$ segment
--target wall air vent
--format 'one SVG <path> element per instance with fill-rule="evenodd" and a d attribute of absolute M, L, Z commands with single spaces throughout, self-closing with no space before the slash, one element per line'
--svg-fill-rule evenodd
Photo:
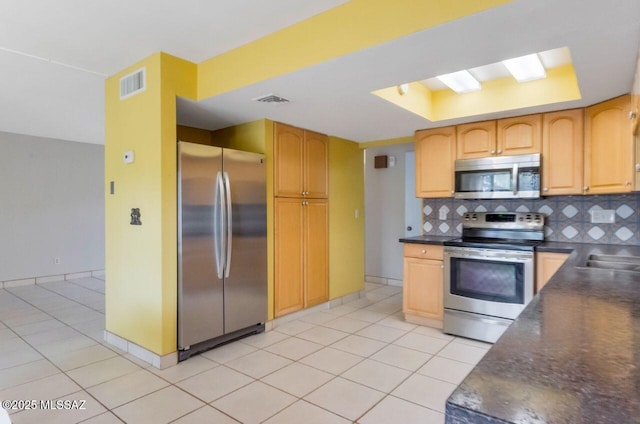
<path fill-rule="evenodd" d="M 122 100 L 144 91 L 146 88 L 146 70 L 144 67 L 125 76 L 120 79 L 120 100 Z"/>
<path fill-rule="evenodd" d="M 288 103 L 289 101 L 290 100 L 275 95 L 273 94 L 270 94 L 263 96 L 252 99 L 252 100 L 264 103 Z"/>

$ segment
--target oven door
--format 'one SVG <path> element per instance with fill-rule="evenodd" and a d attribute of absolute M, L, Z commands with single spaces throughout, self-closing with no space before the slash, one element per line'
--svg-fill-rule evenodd
<path fill-rule="evenodd" d="M 446 246 L 444 254 L 444 304 L 445 308 L 511 319 L 515 319 L 533 297 L 533 252 L 495 249 L 487 249 Z"/>

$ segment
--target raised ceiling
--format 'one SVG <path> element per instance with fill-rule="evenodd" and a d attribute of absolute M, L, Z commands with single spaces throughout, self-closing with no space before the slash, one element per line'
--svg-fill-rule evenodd
<path fill-rule="evenodd" d="M 264 117 L 361 142 L 408 136 L 417 129 L 498 117 L 584 106 L 631 91 L 640 40 L 640 2 L 633 0 L 598 1 L 594 0 L 516 0 L 511 3 L 362 50 L 196 102 L 181 99 L 178 103 L 178 119 L 180 123 L 214 130 Z M 104 0 L 88 2 L 80 0 L 32 1 L 3 0 L 0 6 L 0 130 L 83 142 L 104 143 L 104 78 L 157 51 L 163 51 L 197 63 L 339 5 L 346 1 L 245 0 L 203 1 Z M 582 99 L 578 100 L 433 123 L 372 95 L 373 91 L 408 81 L 416 81 L 463 69 L 468 69 L 509 58 L 565 46 L 570 49 Z M 258 104 L 251 99 L 272 93 L 290 99 L 290 104 Z"/>

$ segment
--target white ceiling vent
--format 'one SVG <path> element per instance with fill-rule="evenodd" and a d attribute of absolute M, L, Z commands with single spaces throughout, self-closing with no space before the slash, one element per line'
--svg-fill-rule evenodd
<path fill-rule="evenodd" d="M 120 79 L 120 100 L 122 100 L 144 91 L 146 88 L 146 69 L 144 67 L 125 76 Z"/>
<path fill-rule="evenodd" d="M 264 103 L 288 103 L 289 101 L 290 100 L 275 95 L 273 94 L 270 94 L 263 96 L 252 99 L 252 100 Z"/>

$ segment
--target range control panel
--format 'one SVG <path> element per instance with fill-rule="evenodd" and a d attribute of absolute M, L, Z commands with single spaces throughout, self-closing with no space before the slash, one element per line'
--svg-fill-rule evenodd
<path fill-rule="evenodd" d="M 544 228 L 545 215 L 541 213 L 517 212 L 468 212 L 463 215 L 463 228 L 482 228 L 505 229 L 514 229 L 535 230 L 540 231 Z"/>

